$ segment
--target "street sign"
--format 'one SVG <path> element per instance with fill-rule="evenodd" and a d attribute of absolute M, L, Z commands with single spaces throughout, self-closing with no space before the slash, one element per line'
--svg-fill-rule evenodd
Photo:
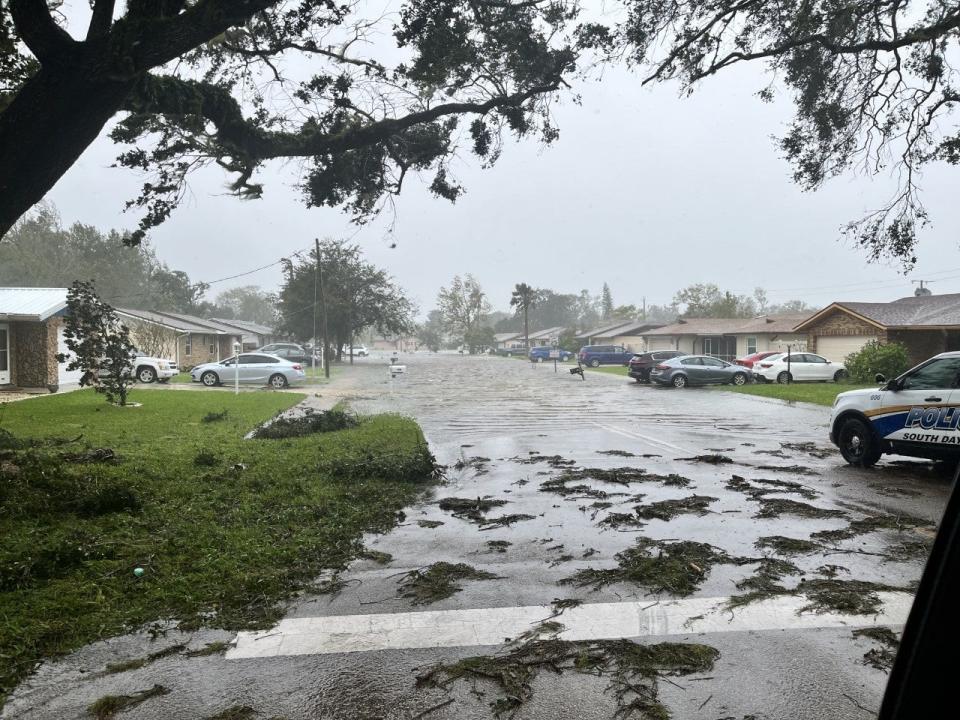
<path fill-rule="evenodd" d="M 559 359 L 560 357 L 560 351 L 558 348 L 554 347 L 549 352 L 549 358 L 552 359 Z"/>

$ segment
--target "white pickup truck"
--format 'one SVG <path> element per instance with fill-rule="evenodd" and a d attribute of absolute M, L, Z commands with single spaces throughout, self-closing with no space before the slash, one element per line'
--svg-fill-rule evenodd
<path fill-rule="evenodd" d="M 139 351 L 135 351 L 135 355 L 132 357 L 128 372 L 132 374 L 141 383 L 166 382 L 179 373 L 178 365 L 175 361 L 163 358 L 141 354 Z M 101 377 L 107 377 L 110 373 L 109 369 L 101 368 L 99 372 Z"/>

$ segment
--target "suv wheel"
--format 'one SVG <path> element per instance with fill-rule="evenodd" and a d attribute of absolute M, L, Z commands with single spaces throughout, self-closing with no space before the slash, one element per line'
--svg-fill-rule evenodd
<path fill-rule="evenodd" d="M 154 369 L 149 366 L 141 366 L 137 371 L 137 377 L 140 382 L 145 383 L 152 383 L 157 379 L 157 375 Z"/>
<path fill-rule="evenodd" d="M 590 367 L 596 368 L 600 366 L 600 360 L 595 358 L 589 362 Z"/>
<path fill-rule="evenodd" d="M 687 386 L 687 377 L 682 374 L 677 374 L 672 378 L 671 382 L 674 388 L 683 388 Z"/>
<path fill-rule="evenodd" d="M 858 418 L 849 418 L 842 423 L 838 435 L 838 444 L 841 454 L 849 464 L 864 467 L 870 467 L 878 461 L 882 453 L 877 440 L 872 430 L 867 423 Z"/>

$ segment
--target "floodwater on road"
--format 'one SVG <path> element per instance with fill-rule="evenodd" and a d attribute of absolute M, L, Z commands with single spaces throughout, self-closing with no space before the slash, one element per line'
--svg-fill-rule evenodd
<path fill-rule="evenodd" d="M 226 654 L 184 662 L 174 655 L 120 676 L 90 677 L 81 670 L 143 649 L 136 636 L 106 641 L 44 668 L 9 701 L 3 717 L 81 717 L 90 701 L 107 693 L 128 693 L 160 683 L 172 691 L 124 712 L 128 718 L 212 717 L 230 707 L 248 707 L 260 717 L 353 719 L 545 718 L 612 718 L 619 710 L 650 718 L 662 706 L 676 718 L 758 720 L 868 718 L 878 710 L 886 678 L 882 642 L 855 630 L 888 626 L 899 634 L 949 489 L 949 479 L 923 463 L 887 459 L 871 471 L 847 467 L 827 440 L 828 408 L 781 403 L 712 389 L 662 389 L 591 371 L 582 380 L 561 367 L 500 358 L 418 354 L 405 355 L 406 373 L 391 378 L 384 358 L 369 358 L 348 369 L 353 407 L 360 412 L 399 412 L 417 419 L 446 474 L 390 533 L 366 539 L 372 554 L 335 578 L 336 592 L 299 598 L 277 627 L 258 633 L 206 632 L 201 636 L 236 642 Z M 710 659 L 700 667 L 660 666 L 670 677 L 629 675 L 613 644 L 624 638 L 645 644 L 686 642 Z M 452 674 L 429 669 L 479 655 Z M 516 656 L 517 665 L 484 664 L 484 656 L 505 661 Z M 561 653 L 554 659 L 530 656 L 547 651 Z"/>

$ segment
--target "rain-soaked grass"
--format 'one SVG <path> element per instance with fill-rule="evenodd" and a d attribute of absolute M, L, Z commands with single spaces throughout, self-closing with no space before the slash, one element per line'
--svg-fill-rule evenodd
<path fill-rule="evenodd" d="M 169 694 L 169 689 L 156 683 L 151 688 L 125 695 L 106 695 L 93 702 L 87 709 L 88 713 L 99 720 L 108 720 L 123 711 L 140 704 L 154 697 Z"/>
<path fill-rule="evenodd" d="M 863 657 L 863 663 L 878 669 L 888 672 L 892 669 L 900 643 L 895 633 L 887 627 L 878 626 L 878 627 L 856 629 L 851 633 L 854 638 L 867 637 L 878 644 L 866 652 Z"/>
<path fill-rule="evenodd" d="M 823 508 L 790 499 L 761 497 L 757 499 L 761 507 L 755 518 L 777 518 L 783 515 L 791 515 L 806 518 L 819 519 L 847 517 L 847 515 L 843 510 Z"/>
<path fill-rule="evenodd" d="M 484 580 L 499 579 L 497 575 L 474 568 L 464 563 L 437 562 L 422 569 L 417 569 L 405 574 L 400 582 L 400 596 L 412 599 L 412 604 L 416 605 L 429 604 L 449 597 L 463 589 L 457 582 L 464 580 Z"/>
<path fill-rule="evenodd" d="M 782 536 L 767 536 L 759 538 L 753 545 L 759 549 L 771 549 L 776 553 L 781 555 L 792 556 L 812 553 L 822 548 L 822 546 L 812 541 Z"/>
<path fill-rule="evenodd" d="M 702 516 L 710 512 L 708 507 L 711 503 L 716 502 L 718 498 L 706 496 L 692 495 L 684 498 L 659 501 L 643 505 L 636 505 L 634 510 L 637 517 L 645 520 L 656 519 L 668 521 L 682 514 L 694 514 Z"/>
<path fill-rule="evenodd" d="M 459 680 L 484 681 L 493 683 L 499 695 L 490 705 L 496 717 L 510 716 L 533 697 L 533 683 L 541 669 L 558 674 L 572 672 L 609 678 L 615 706 L 612 717 L 637 717 L 649 720 L 668 720 L 672 713 L 659 701 L 657 678 L 706 672 L 712 669 L 720 652 L 708 645 L 693 643 L 678 643 L 640 644 L 629 640 L 567 641 L 555 639 L 534 639 L 498 654 L 468 657 L 452 663 L 435 665 L 417 676 L 417 686 L 447 688 Z"/>
<path fill-rule="evenodd" d="M 400 508 L 411 503 L 431 479 L 436 467 L 416 423 L 397 416 L 368 417 L 350 429 L 289 439 L 244 440 L 245 433 L 303 398 L 292 393 L 134 392 L 142 407 L 109 406 L 95 392 L 83 390 L 4 406 L 2 424 L 19 438 L 14 448 L 5 443 L 0 484 L 0 701 L 40 660 L 61 655 L 96 640 L 120 634 L 160 618 L 178 619 L 184 630 L 203 625 L 234 630 L 265 627 L 281 615 L 280 603 L 308 585 L 326 568 L 341 568 L 362 552 L 363 533 L 385 531 L 395 526 Z M 65 463 L 59 452 L 85 453 L 92 448 L 112 448 L 115 457 L 105 462 Z M 215 452 L 222 462 L 214 468 L 193 464 L 201 451 Z M 230 411 L 221 421 L 202 423 L 210 409 Z"/>
<path fill-rule="evenodd" d="M 691 541 L 656 541 L 641 536 L 633 546 L 617 554 L 618 567 L 609 569 L 587 568 L 561 580 L 561 584 L 570 584 L 578 587 L 591 586 L 596 589 L 615 583 L 625 583 L 639 585 L 655 593 L 664 592 L 679 596 L 688 596 L 699 587 L 714 564 L 737 562 L 723 551 L 708 544 Z"/>
<path fill-rule="evenodd" d="M 124 672 L 141 668 L 157 660 L 173 655 L 177 655 L 186 650 L 186 646 L 182 644 L 175 644 L 163 649 L 149 654 L 143 657 L 112 663 L 108 663 L 105 667 L 105 672 L 110 674 Z"/>

